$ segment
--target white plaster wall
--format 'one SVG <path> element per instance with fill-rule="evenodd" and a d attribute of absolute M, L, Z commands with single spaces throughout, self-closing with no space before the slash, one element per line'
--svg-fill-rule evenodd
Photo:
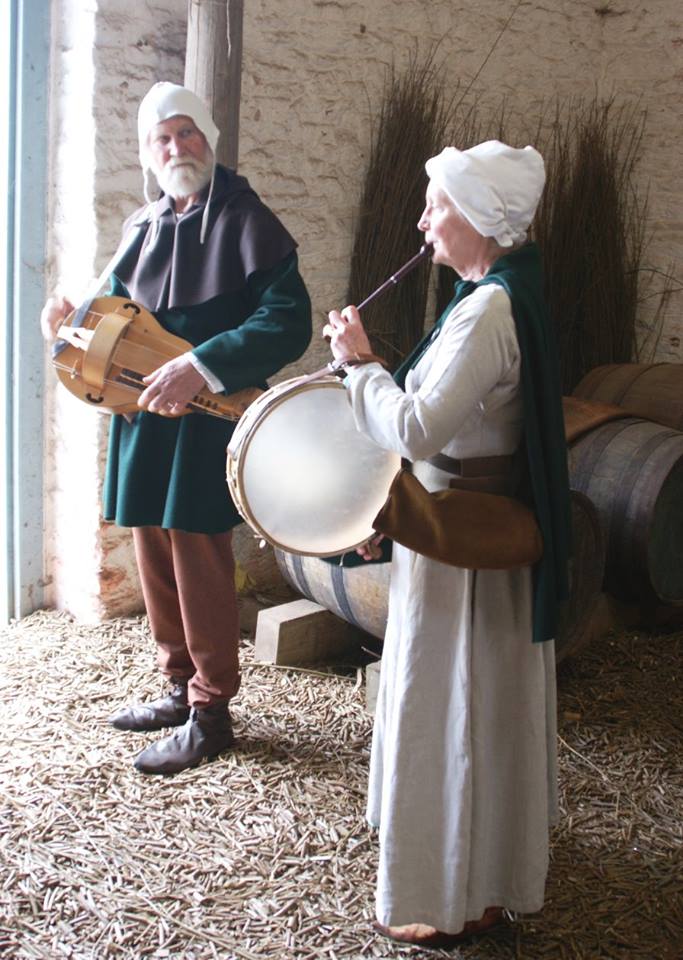
<path fill-rule="evenodd" d="M 544 104 L 552 97 L 603 94 L 640 102 L 648 117 L 640 167 L 642 189 L 649 184 L 652 239 L 648 259 L 661 270 L 672 268 L 683 283 L 683 225 L 678 171 L 683 79 L 683 18 L 678 0 L 654 0 L 646 7 L 628 0 L 554 0 L 521 2 L 506 32 L 492 48 L 514 5 L 493 0 L 246 0 L 239 167 L 299 241 L 301 267 L 312 296 L 317 332 L 327 309 L 340 303 L 346 289 L 354 214 L 367 155 L 373 115 L 380 102 L 387 64 L 403 65 L 415 49 L 424 54 L 437 41 L 447 86 L 468 85 L 482 67 L 469 95 L 483 112 L 496 110 L 504 94 L 511 123 L 521 132 L 534 129 Z M 138 102 L 154 79 L 183 79 L 185 0 L 53 0 L 55 23 L 53 104 L 54 130 L 53 279 L 72 280 L 101 267 L 116 244 L 120 222 L 142 199 L 134 121 Z M 127 533 L 101 526 L 98 517 L 104 423 L 66 398 L 75 410 L 55 415 L 50 449 L 48 574 L 53 577 L 53 602 L 90 617 L 134 609 L 140 601 Z M 683 361 L 681 294 L 670 300 L 658 358 Z M 87 502 L 75 496 L 64 464 L 80 457 L 88 487 Z M 73 24 L 90 16 L 95 49 L 77 48 Z M 314 345 L 293 370 L 314 370 L 327 355 L 316 333 Z M 75 178 L 66 165 L 78 142 L 88 158 L 87 172 Z M 84 90 L 74 81 L 74 63 L 85 59 L 92 63 L 93 82 Z M 84 561 L 72 571 L 74 549 L 66 551 L 64 539 L 70 536 Z M 91 118 L 97 127 L 94 142 L 88 128 Z"/>
<path fill-rule="evenodd" d="M 51 141 L 55 146 L 50 173 L 50 201 L 51 221 L 48 290 L 57 288 L 78 304 L 90 280 L 99 274 L 118 244 L 122 222 L 141 202 L 141 178 L 137 155 L 135 117 L 139 100 L 160 75 L 182 83 L 185 39 L 185 0 L 137 3 L 88 0 L 53 0 Z M 108 418 L 88 408 L 56 385 L 48 369 L 46 451 L 46 564 L 47 602 L 86 622 L 143 609 L 129 532 L 101 521 L 101 498 Z"/>
<path fill-rule="evenodd" d="M 246 14 L 240 164 L 242 171 L 282 215 L 300 241 L 303 272 L 310 286 L 318 319 L 343 296 L 346 286 L 354 209 L 367 152 L 373 113 L 380 102 L 386 64 L 404 64 L 412 50 L 428 51 L 432 43 L 440 43 L 437 59 L 443 62 L 447 87 L 467 86 L 490 54 L 469 95 L 482 113 L 495 111 L 505 96 L 508 116 L 521 133 L 534 130 L 544 105 L 553 98 L 615 94 L 621 100 L 640 103 L 648 118 L 640 166 L 642 192 L 649 187 L 652 240 L 647 260 L 662 271 L 672 267 L 683 284 L 683 222 L 678 174 L 683 84 L 683 10 L 677 0 L 657 0 L 646 7 L 630 1 L 599 3 L 589 0 L 551 0 L 547 3 L 523 2 L 492 52 L 492 48 L 514 5 L 493 0 L 373 0 L 367 3 L 356 0 L 248 0 Z M 670 300 L 658 359 L 683 360 L 681 294 Z"/>

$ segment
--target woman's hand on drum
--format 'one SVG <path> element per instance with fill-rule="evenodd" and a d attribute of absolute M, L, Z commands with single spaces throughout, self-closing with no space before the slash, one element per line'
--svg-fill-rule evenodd
<path fill-rule="evenodd" d="M 367 542 L 356 548 L 356 552 L 366 561 L 377 560 L 381 557 L 382 553 L 381 549 L 379 545 L 384 538 L 384 534 L 378 534 L 377 536 L 368 540 Z"/>
<path fill-rule="evenodd" d="M 185 354 L 167 362 L 147 376 L 142 379 L 147 386 L 138 399 L 138 406 L 144 410 L 164 416 L 179 416 L 183 414 L 188 403 L 205 385 L 204 379 Z"/>
<path fill-rule="evenodd" d="M 360 355 L 372 353 L 371 345 L 363 327 L 358 310 L 353 306 L 347 306 L 342 312 L 332 310 L 328 315 L 328 322 L 323 329 L 323 336 L 329 339 L 332 352 L 335 359 L 348 359 Z"/>

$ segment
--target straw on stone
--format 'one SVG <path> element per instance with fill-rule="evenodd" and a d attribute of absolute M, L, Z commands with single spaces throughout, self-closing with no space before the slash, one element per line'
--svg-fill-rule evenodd
<path fill-rule="evenodd" d="M 559 668 L 560 821 L 553 833 L 546 907 L 540 914 L 519 919 L 483 940 L 450 954 L 419 951 L 384 940 L 371 929 L 378 840 L 364 820 L 371 727 L 356 669 L 317 665 L 311 674 L 254 663 L 250 638 L 243 643 L 244 682 L 233 707 L 238 743 L 234 752 L 172 778 L 137 775 L 130 762 L 139 749 L 161 734 L 124 734 L 109 728 L 105 718 L 121 704 L 158 695 L 159 682 L 146 620 L 133 617 L 94 626 L 77 625 L 66 616 L 41 611 L 0 634 L 0 955 L 14 960 L 210 960 L 358 960 L 449 956 L 466 960 L 678 960 L 683 939 L 683 878 L 680 872 L 683 732 L 683 634 L 653 637 L 628 634 L 606 638 Z"/>

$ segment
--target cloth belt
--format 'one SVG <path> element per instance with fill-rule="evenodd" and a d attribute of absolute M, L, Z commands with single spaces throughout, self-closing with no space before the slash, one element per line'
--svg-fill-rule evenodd
<path fill-rule="evenodd" d="M 514 454 L 475 458 L 456 459 L 440 453 L 426 459 L 427 463 L 453 476 L 448 487 L 510 496 L 514 495 L 516 483 L 516 467 L 517 458 Z"/>

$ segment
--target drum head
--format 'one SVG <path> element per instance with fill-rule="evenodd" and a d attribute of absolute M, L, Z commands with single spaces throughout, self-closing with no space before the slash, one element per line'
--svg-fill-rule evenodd
<path fill-rule="evenodd" d="M 381 448 L 357 430 L 346 390 L 337 380 L 323 380 L 291 388 L 282 396 L 275 395 L 270 406 L 266 394 L 257 401 L 263 411 L 239 451 L 239 495 L 245 519 L 269 542 L 290 552 L 318 556 L 329 556 L 352 549 L 373 535 L 372 521 L 385 501 L 392 481 L 400 465 L 400 457 Z"/>

